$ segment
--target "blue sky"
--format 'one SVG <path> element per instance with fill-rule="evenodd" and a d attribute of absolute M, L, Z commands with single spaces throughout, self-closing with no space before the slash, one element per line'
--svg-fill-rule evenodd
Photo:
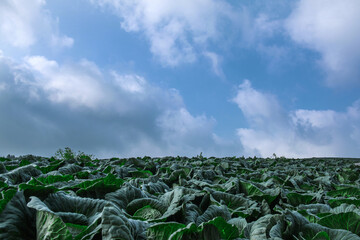
<path fill-rule="evenodd" d="M 360 20 L 360 1 L 346 0 L 251 1 L 200 0 L 169 1 L 161 0 L 79 0 L 71 1 L 51 0 L 6 0 L 0 2 L 0 155 L 14 154 L 18 155 L 29 154 L 52 156 L 58 148 L 70 147 L 99 157 L 160 156 L 195 156 L 201 153 L 205 156 L 253 156 L 270 157 L 274 153 L 279 156 L 296 157 L 329 156 L 360 157 L 360 143 L 360 29 L 357 24 Z"/>

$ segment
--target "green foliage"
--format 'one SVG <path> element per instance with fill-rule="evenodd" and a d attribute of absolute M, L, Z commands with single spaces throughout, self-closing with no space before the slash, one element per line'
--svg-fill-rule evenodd
<path fill-rule="evenodd" d="M 24 159 L 20 162 L 20 166 L 25 166 L 31 164 L 31 162 L 29 160 L 25 159 Z"/>
<path fill-rule="evenodd" d="M 87 226 L 86 225 L 82 225 L 70 223 L 65 223 L 65 224 L 67 227 L 69 231 L 73 237 L 77 237 L 78 236 L 87 229 Z"/>
<path fill-rule="evenodd" d="M 47 166 L 36 166 L 36 168 L 40 170 L 42 173 L 46 174 L 52 171 L 54 171 L 61 167 L 64 163 L 64 161 L 62 160 L 57 160 L 52 162 L 51 163 L 51 164 Z"/>
<path fill-rule="evenodd" d="M 288 200 L 291 205 L 296 206 L 300 205 L 301 204 L 308 204 L 313 200 L 313 196 L 304 194 L 294 193 L 289 193 L 286 195 Z"/>
<path fill-rule="evenodd" d="M 12 160 L 4 157 L 0 157 L 0 162 L 4 162 Z"/>
<path fill-rule="evenodd" d="M 169 240 L 173 240 L 190 239 L 199 239 L 199 233 L 198 235 L 199 230 L 197 226 L 193 223 L 191 223 L 184 227 L 179 229 L 170 235 Z"/>
<path fill-rule="evenodd" d="M 106 177 L 93 180 L 85 181 L 81 183 L 69 188 L 65 188 L 65 189 L 70 190 L 75 190 L 77 195 L 83 197 L 99 198 L 103 198 L 105 195 L 107 193 L 115 191 L 120 188 L 120 187 L 124 182 L 124 180 L 118 178 L 114 175 L 110 173 Z"/>
<path fill-rule="evenodd" d="M 352 204 L 358 207 L 360 207 L 360 199 L 350 199 L 344 198 L 346 199 L 332 199 L 328 200 L 328 204 L 333 208 L 337 207 L 344 203 L 348 204 Z"/>
<path fill-rule="evenodd" d="M 346 187 L 341 189 L 330 191 L 326 194 L 329 196 L 334 197 L 353 197 L 360 198 L 360 189 L 355 187 Z"/>
<path fill-rule="evenodd" d="M 150 240 L 168 240 L 171 234 L 172 234 L 179 229 L 181 229 L 185 227 L 185 225 L 180 223 L 174 222 L 167 222 L 165 223 L 157 223 L 148 228 L 147 233 L 147 238 Z"/>
<path fill-rule="evenodd" d="M 133 216 L 138 217 L 145 220 L 150 220 L 158 218 L 162 216 L 161 212 L 156 209 L 153 208 L 149 205 L 147 205 L 139 209 L 135 212 Z"/>
<path fill-rule="evenodd" d="M 67 160 L 74 159 L 75 159 L 75 153 L 70 149 L 72 148 L 66 147 L 63 149 L 58 149 L 56 153 L 55 152 L 55 156 L 61 159 Z"/>
<path fill-rule="evenodd" d="M 52 184 L 56 182 L 67 182 L 73 180 L 74 180 L 74 176 L 70 175 L 49 175 L 51 176 L 43 177 L 39 177 L 36 179 L 34 179 L 34 178 L 29 181 L 28 184 L 33 185 L 39 185 L 39 182 L 43 184 L 40 185 L 47 185 Z"/>
<path fill-rule="evenodd" d="M 330 238 L 328 234 L 324 231 L 320 231 L 322 232 L 318 232 L 312 239 L 313 240 L 330 240 Z"/>
<path fill-rule="evenodd" d="M 339 239 L 360 240 L 360 189 L 357 185 L 360 179 L 351 159 L 330 160 L 326 159 L 285 159 L 277 157 L 264 159 L 260 158 L 214 157 L 206 158 L 201 155 L 192 158 L 176 156 L 160 158 L 142 157 L 130 158 L 94 159 L 81 152 L 77 154 L 68 147 L 57 152 L 57 156 L 42 161 L 37 157 L 25 157 L 0 159 L 1 172 L 0 177 L 0 239 L 25 239 L 29 235 L 29 239 L 43 239 L 72 239 L 76 240 L 111 239 L 259 239 L 334 240 Z"/>
<path fill-rule="evenodd" d="M 78 151 L 77 155 L 70 147 L 66 147 L 63 149 L 58 149 L 55 154 L 56 157 L 65 160 L 77 159 L 82 160 L 87 160 L 91 161 L 93 157 L 93 155 L 88 155 L 83 152 Z"/>
<path fill-rule="evenodd" d="M 108 166 L 102 171 L 107 174 L 111 172 L 112 168 L 111 166 Z"/>
<path fill-rule="evenodd" d="M 151 171 L 147 170 L 137 170 L 139 171 L 134 171 L 130 172 L 132 177 L 139 178 L 148 178 L 148 177 L 153 175 Z"/>
<path fill-rule="evenodd" d="M 65 240 L 71 240 L 73 239 L 71 234 L 65 223 L 62 221 L 60 217 L 53 213 L 45 211 L 37 211 L 36 217 L 37 239 L 38 240 L 44 239 Z"/>
<path fill-rule="evenodd" d="M 27 199 L 28 198 L 31 196 L 36 196 L 40 198 L 40 199 L 44 199 L 50 194 L 59 191 L 59 189 L 58 189 L 53 186 L 46 186 L 36 185 L 24 184 L 20 184 L 18 188 L 19 190 L 24 191 L 24 195 Z"/>
<path fill-rule="evenodd" d="M 329 228 L 338 229 L 342 229 L 350 231 L 360 236 L 360 216 L 357 214 L 353 212 L 344 212 L 346 213 L 332 214 L 322 218 L 318 221 L 319 224 L 325 226 Z"/>
<path fill-rule="evenodd" d="M 77 178 L 82 179 L 87 179 L 89 177 L 90 173 L 86 171 L 80 171 L 82 172 L 77 172 L 76 175 Z"/>
<path fill-rule="evenodd" d="M 6 170 L 9 171 L 13 170 L 21 166 L 17 165 L 6 165 Z"/>
<path fill-rule="evenodd" d="M 238 236 L 239 238 L 239 232 L 237 228 L 228 223 L 221 217 L 217 217 L 207 222 L 202 224 L 200 227 L 203 226 L 204 228 L 204 229 L 208 226 L 215 226 L 219 233 L 220 233 L 221 239 L 228 239 L 228 240 L 237 238 Z"/>
<path fill-rule="evenodd" d="M 13 198 L 17 191 L 16 189 L 10 188 L 10 189 L 2 191 L 1 193 L 0 204 L 0 215 L 1 213 L 9 201 Z"/>
<path fill-rule="evenodd" d="M 6 182 L 0 181 L 0 188 L 7 188 L 8 186 L 8 184 L 4 183 Z"/>

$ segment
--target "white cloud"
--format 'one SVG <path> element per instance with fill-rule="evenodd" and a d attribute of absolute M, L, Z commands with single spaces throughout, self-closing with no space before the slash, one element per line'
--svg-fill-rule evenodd
<path fill-rule="evenodd" d="M 58 25 L 58 20 L 53 19 L 49 11 L 45 9 L 46 4 L 46 0 L 34 0 L 30 1 L 26 0 L 4 0 L 0 2 L 0 38 L 1 36 L 0 45 L 2 41 L 14 47 L 24 48 L 29 47 L 41 40 L 44 40 L 51 45 L 58 47 L 71 47 L 74 41 L 71 37 L 65 36 L 59 34 Z"/>
<path fill-rule="evenodd" d="M 304 126 L 308 126 L 310 128 L 322 128 L 334 126 L 340 119 L 337 119 L 340 117 L 338 113 L 332 110 L 325 110 L 321 111 L 313 110 L 306 110 L 300 109 L 295 112 L 293 117 L 293 121 L 300 125 Z"/>
<path fill-rule="evenodd" d="M 105 101 L 106 95 L 102 86 L 98 79 L 102 79 L 102 75 L 96 65 L 86 60 L 83 60 L 76 64 L 67 66 L 59 66 L 57 62 L 49 60 L 42 56 L 25 57 L 26 67 L 36 75 L 34 84 L 39 88 L 46 92 L 49 100 L 56 103 L 68 103 L 71 107 L 85 106 L 91 108 L 99 107 Z"/>
<path fill-rule="evenodd" d="M 311 0 L 301 0 L 288 18 L 286 24 L 287 30 L 293 40 L 307 48 L 317 51 L 321 54 L 320 64 L 326 72 L 327 76 L 327 84 L 330 86 L 337 86 L 352 83 L 359 83 L 360 77 L 360 51 L 358 44 L 360 41 L 360 28 L 358 27 L 360 20 L 360 15 L 358 10 L 360 7 L 360 2 L 357 0 L 345 0 L 341 1 L 331 0 L 332 1 L 324 0 L 313 1 Z"/>
<path fill-rule="evenodd" d="M 271 95 L 262 93 L 252 88 L 250 81 L 246 79 L 243 83 L 238 86 L 238 92 L 236 96 L 233 100 L 247 117 L 256 117 L 258 116 L 263 117 L 270 117 L 273 113 L 277 114 L 279 107 L 277 102 L 275 98 Z"/>
<path fill-rule="evenodd" d="M 74 39 L 70 37 L 66 36 L 62 36 L 60 37 L 56 35 L 52 34 L 51 37 L 51 45 L 57 47 L 55 46 L 66 47 L 72 47 L 74 43 Z"/>
<path fill-rule="evenodd" d="M 1 91 L 0 98 L 0 112 L 7 112 L 0 116 L 0 144 L 2 148 L 0 155 L 13 154 L 26 154 L 53 155 L 57 149 L 67 146 L 101 157 L 119 156 L 123 157 L 148 155 L 152 156 L 181 155 L 193 156 L 202 152 L 206 155 L 225 155 L 239 149 L 233 144 L 224 141 L 213 133 L 215 120 L 204 115 L 198 116 L 192 115 L 187 109 L 179 92 L 175 89 L 164 89 L 152 84 L 142 77 L 135 74 L 122 74 L 113 70 L 108 72 L 100 69 L 96 64 L 84 59 L 78 62 L 62 64 L 41 56 L 31 56 L 24 58 L 23 63 L 19 64 L 8 58 L 0 56 L 0 84 L 6 86 L 6 91 Z"/>
<path fill-rule="evenodd" d="M 210 60 L 212 67 L 213 72 L 219 77 L 222 79 L 226 78 L 221 67 L 221 59 L 219 55 L 213 52 L 206 51 L 202 54 Z"/>
<path fill-rule="evenodd" d="M 206 142 L 213 141 L 212 136 L 212 130 L 214 126 L 214 119 L 209 119 L 205 116 L 199 116 L 195 117 L 190 114 L 184 107 L 179 109 L 165 111 L 157 120 L 157 124 L 164 132 L 162 137 L 167 143 L 174 155 L 178 155 L 182 152 L 192 152 L 192 154 L 197 154 L 201 152 L 201 147 L 196 143 L 202 142 Z M 187 144 L 183 144 L 185 141 Z"/>
<path fill-rule="evenodd" d="M 237 134 L 247 155 L 259 155 L 265 157 L 269 157 L 274 153 L 288 157 L 340 156 L 350 156 L 354 157 L 360 155 L 360 150 L 359 146 L 360 140 L 360 100 L 356 102 L 344 112 L 338 112 L 331 110 L 310 110 L 300 109 L 290 112 L 286 112 L 280 105 L 274 96 L 269 94 L 264 93 L 253 88 L 248 80 L 239 86 L 237 94 L 233 100 L 239 107 L 250 124 L 250 128 L 243 128 L 237 129 Z"/>
<path fill-rule="evenodd" d="M 134 32 L 144 32 L 145 36 L 150 42 L 150 50 L 159 60 L 163 65 L 170 66 L 175 66 L 181 63 L 190 63 L 195 61 L 199 53 L 201 54 L 206 47 L 208 41 L 217 39 L 221 30 L 221 24 L 224 19 L 228 20 L 234 17 L 234 13 L 229 4 L 221 0 L 188 0 L 178 1 L 156 0 L 151 1 L 141 0 L 130 1 L 116 0 L 91 0 L 92 3 L 102 7 L 107 7 L 121 18 L 121 25 L 124 30 Z"/>
<path fill-rule="evenodd" d="M 247 118 L 251 120 L 250 123 L 264 125 L 267 123 L 267 119 L 272 118 L 276 119 L 280 122 L 283 121 L 282 116 L 282 110 L 275 96 L 268 94 L 262 93 L 252 88 L 251 84 L 249 80 L 244 80 L 244 82 L 239 85 L 237 94 L 232 101 L 235 102 Z"/>
<path fill-rule="evenodd" d="M 112 74 L 116 82 L 119 86 L 122 89 L 131 93 L 144 93 L 146 86 L 146 81 L 143 77 L 136 75 L 120 75 L 113 71 Z"/>

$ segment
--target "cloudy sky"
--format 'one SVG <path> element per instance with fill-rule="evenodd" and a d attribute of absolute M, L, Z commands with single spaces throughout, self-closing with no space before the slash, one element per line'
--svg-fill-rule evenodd
<path fill-rule="evenodd" d="M 205 156 L 254 156 L 269 157 L 274 153 L 279 156 L 296 157 L 329 156 L 360 157 L 360 147 L 360 0 L 277 0 L 271 1 L 249 0 L 234 1 L 218 0 L 184 0 L 180 1 L 158 0 L 1 0 L 0 5 L 0 156 L 32 154 L 51 157 L 59 148 L 70 147 L 98 157 L 161 156 L 195 156 L 201 153 Z"/>

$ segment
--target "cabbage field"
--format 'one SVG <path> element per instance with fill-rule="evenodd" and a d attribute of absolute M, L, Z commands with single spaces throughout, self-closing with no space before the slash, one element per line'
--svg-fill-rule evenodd
<path fill-rule="evenodd" d="M 97 159 L 83 153 L 75 154 L 68 148 L 58 151 L 56 156 L 49 158 L 30 155 L 16 157 L 12 156 L 0 158 L 0 239 L 19 240 L 49 239 L 68 240 L 122 239 L 126 240 L 155 239 L 193 239 L 200 240 L 223 239 L 278 240 L 282 239 L 309 240 L 360 240 L 360 159 L 329 158 L 290 159 L 284 158 L 248 158 L 228 157 L 220 158 L 199 156 L 190 158 L 186 157 L 171 157 L 153 158 L 149 157 Z"/>

